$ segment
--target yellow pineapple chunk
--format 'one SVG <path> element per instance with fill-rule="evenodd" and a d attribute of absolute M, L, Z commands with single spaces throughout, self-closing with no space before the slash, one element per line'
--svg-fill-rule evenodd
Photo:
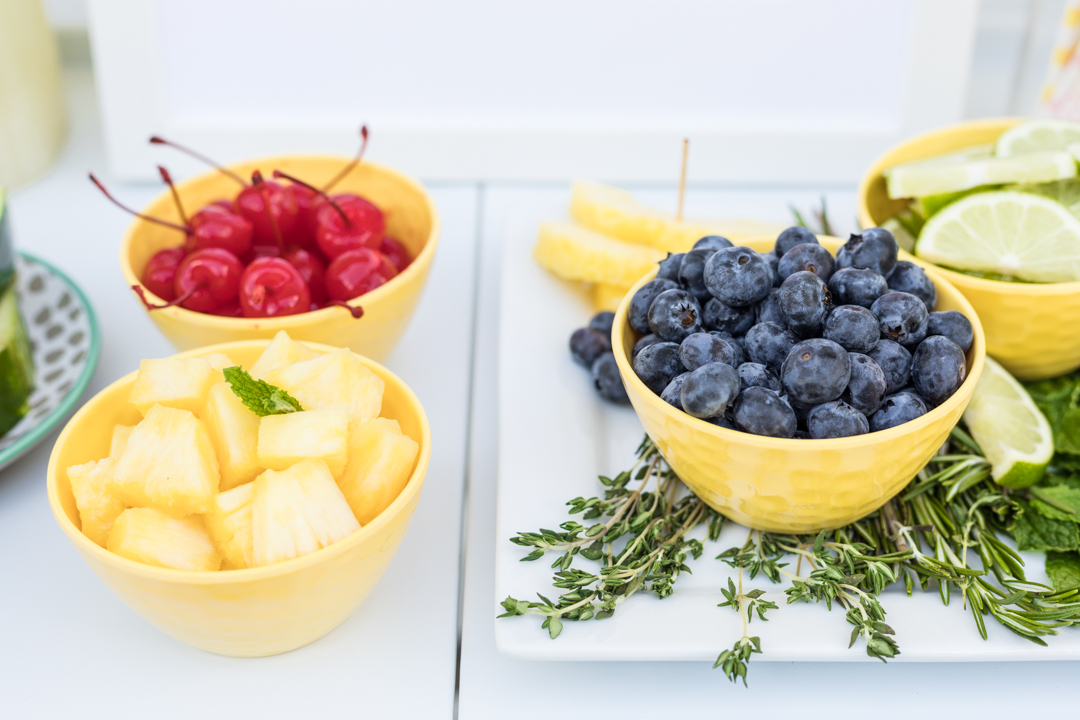
<path fill-rule="evenodd" d="M 284 470 L 303 460 L 316 458 L 324 461 L 335 478 L 340 477 L 347 461 L 349 418 L 343 409 L 334 408 L 325 410 L 310 410 L 278 415 L 269 415 L 260 419 L 257 443 L 257 459 L 261 467 L 277 470 Z"/>
<path fill-rule="evenodd" d="M 592 289 L 592 298 L 595 311 L 610 311 L 614 312 L 618 307 L 622 300 L 629 291 L 630 287 L 619 286 L 602 283 L 596 283 Z"/>
<path fill-rule="evenodd" d="M 222 372 L 225 368 L 239 365 L 234 362 L 224 353 L 209 353 L 199 358 L 207 361 L 215 371 Z"/>
<path fill-rule="evenodd" d="M 111 528 L 118 517 L 127 507 L 109 491 L 109 484 L 115 468 L 115 459 L 111 457 L 69 467 L 67 473 L 80 517 L 82 533 L 100 546 L 105 547 Z"/>
<path fill-rule="evenodd" d="M 107 550 L 135 561 L 156 566 L 181 570 L 216 571 L 220 567 L 221 557 L 212 543 L 202 518 L 195 516 L 183 518 L 173 518 L 153 508 L 130 508 L 122 513 L 114 524 L 108 538 Z"/>
<path fill-rule="evenodd" d="M 225 491 L 252 480 L 262 469 L 259 464 L 257 452 L 260 418 L 245 406 L 232 390 L 231 385 L 225 381 L 212 386 L 207 397 L 204 419 L 216 452 L 220 467 L 220 490 Z"/>
<path fill-rule="evenodd" d="M 752 236 L 775 236 L 785 228 L 779 225 L 748 220 L 687 222 L 678 220 L 675 215 L 658 211 L 639 204 L 628 191 L 594 182 L 578 180 L 573 183 L 570 210 L 573 219 L 590 230 L 627 242 L 655 247 L 668 252 L 687 252 L 697 240 L 706 235 L 719 235 L 735 240 Z"/>
<path fill-rule="evenodd" d="M 350 433 L 349 460 L 339 484 L 358 521 L 363 524 L 369 523 L 396 499 L 411 475 L 418 450 L 418 444 L 411 438 L 402 433 L 396 420 L 382 418 L 376 418 L 353 427 Z"/>
<path fill-rule="evenodd" d="M 254 481 L 254 496 L 252 507 L 253 562 L 257 566 L 266 565 L 302 556 L 328 546 L 358 530 L 360 526 L 325 463 L 320 460 L 305 460 L 284 471 L 267 470 Z"/>
<path fill-rule="evenodd" d="M 202 412 L 206 396 L 210 388 L 220 377 L 206 360 L 199 358 L 165 358 L 142 360 L 129 400 L 135 406 L 144 414 L 155 404 L 188 411 L 197 414 Z"/>
<path fill-rule="evenodd" d="M 147 412 L 144 418 L 132 431 L 123 452 L 117 461 L 110 488 L 121 501 L 132 507 L 154 507 L 174 516 L 208 512 L 219 486 L 219 467 L 209 435 L 203 422 L 188 411 L 154 405 Z"/>
<path fill-rule="evenodd" d="M 206 527 L 212 542 L 226 562 L 222 569 L 239 569 L 251 567 L 253 563 L 252 526 L 252 503 L 254 495 L 254 483 L 248 483 L 216 495 L 212 509 L 204 517 Z"/>
<path fill-rule="evenodd" d="M 283 389 L 298 401 L 305 410 L 340 408 L 346 410 L 350 422 L 364 422 L 379 415 L 384 387 L 383 380 L 366 367 L 356 354 L 344 348 L 315 358 L 299 362 L 267 372 L 263 380 Z"/>
<path fill-rule="evenodd" d="M 134 427 L 132 426 L 116 425 L 113 430 L 109 457 L 116 459 L 120 456 Z"/>
<path fill-rule="evenodd" d="M 655 248 L 625 242 L 593 231 L 576 224 L 563 222 L 546 222 L 541 224 L 538 241 L 534 249 L 534 258 L 543 267 L 561 278 L 626 286 L 634 284 L 645 274 L 656 267 L 657 263 L 666 257 L 665 253 Z"/>
<path fill-rule="evenodd" d="M 249 372 L 255 379 L 264 379 L 265 374 L 271 370 L 305 360 L 313 359 L 322 355 L 301 342 L 292 340 L 284 330 L 278 332 L 260 356 L 252 366 Z"/>

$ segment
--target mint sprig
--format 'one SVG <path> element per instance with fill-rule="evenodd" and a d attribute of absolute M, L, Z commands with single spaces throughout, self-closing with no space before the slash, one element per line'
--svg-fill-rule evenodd
<path fill-rule="evenodd" d="M 279 414 L 286 414 L 303 410 L 301 404 L 284 390 L 267 382 L 255 379 L 238 365 L 223 369 L 223 373 L 233 392 L 247 408 L 260 417 Z"/>

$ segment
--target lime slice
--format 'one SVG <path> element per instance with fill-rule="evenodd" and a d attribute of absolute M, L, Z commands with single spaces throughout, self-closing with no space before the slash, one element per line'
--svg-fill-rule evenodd
<path fill-rule="evenodd" d="M 951 193 L 986 185 L 1048 182 L 1077 176 L 1076 159 L 1067 151 L 1033 153 L 1011 157 L 993 157 L 978 159 L 963 158 L 947 161 L 943 158 L 902 164 L 887 170 L 885 174 L 889 198 L 921 197 Z"/>
<path fill-rule="evenodd" d="M 1052 433 L 1049 423 L 1020 384 L 1002 367 L 987 355 L 984 369 L 963 417 L 972 436 L 980 446 L 991 465 L 991 475 L 998 484 L 1014 488 L 1029 487 L 1040 480 L 1054 452 Z"/>
<path fill-rule="evenodd" d="M 1080 142 L 1080 123 L 1055 119 L 1038 119 L 1021 123 L 1006 131 L 997 141 L 995 147 L 995 156 L 1006 157 L 1041 152 L 1065 150 L 1069 144 Z"/>
<path fill-rule="evenodd" d="M 1006 189 L 1035 194 L 1052 200 L 1064 206 L 1073 214 L 1080 217 L 1080 179 L 1068 179 L 1047 183 L 1014 185 Z"/>
<path fill-rule="evenodd" d="M 998 274 L 1032 282 L 1068 282 L 1080 280 L 1080 220 L 1061 204 L 1037 195 L 1012 191 L 995 191 L 968 196 L 946 207 L 927 221 L 915 247 L 915 254 L 924 260 L 959 270 Z"/>

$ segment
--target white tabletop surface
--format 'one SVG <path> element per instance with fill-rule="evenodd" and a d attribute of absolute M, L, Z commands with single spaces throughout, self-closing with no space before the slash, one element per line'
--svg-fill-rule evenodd
<path fill-rule="evenodd" d="M 757 718 L 823 717 L 845 711 L 887 717 L 951 710 L 956 717 L 995 716 L 1070 707 L 1079 663 L 902 664 L 751 663 L 750 689 L 732 686 L 707 663 L 542 663 L 505 658 L 495 649 L 493 568 L 494 524 L 498 416 L 496 402 L 499 251 L 508 214 L 551 204 L 568 193 L 565 186 L 435 186 L 431 188 L 443 221 L 442 245 L 422 304 L 389 366 L 417 390 L 431 419 L 434 452 L 420 507 L 396 558 L 372 595 L 350 619 L 325 638 L 301 650 L 272 658 L 236 660 L 192 649 L 162 634 L 129 609 L 91 573 L 57 528 L 45 500 L 45 466 L 56 432 L 0 476 L 0 718 L 51 717 L 75 710 L 85 717 L 133 718 L 204 717 L 540 718 L 579 717 L 602 709 L 612 717 L 653 717 L 673 711 L 746 712 Z M 173 352 L 122 284 L 116 248 L 128 220 L 91 188 L 84 171 L 105 168 L 90 72 L 68 71 L 70 105 L 74 109 L 71 141 L 59 165 L 46 178 L 10 198 L 16 245 L 57 264 L 83 288 L 97 312 L 103 334 L 101 361 L 87 396 L 137 366 L 139 359 Z M 786 223 L 789 202 L 807 210 L 823 192 L 817 188 L 714 188 L 692 188 L 687 199 L 688 216 L 753 218 Z M 824 189 L 839 233 L 854 228 L 854 188 Z M 157 186 L 116 185 L 116 192 L 137 207 L 159 192 Z M 673 188 L 640 189 L 639 198 L 662 207 L 674 205 Z M 527 407 L 504 421 L 528 422 Z M 461 517 L 467 502 L 464 548 Z M 732 640 L 718 637 L 718 651 Z"/>

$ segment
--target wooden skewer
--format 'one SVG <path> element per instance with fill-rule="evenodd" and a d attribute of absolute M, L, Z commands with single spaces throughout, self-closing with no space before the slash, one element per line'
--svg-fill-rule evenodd
<path fill-rule="evenodd" d="M 683 143 L 682 161 L 679 188 L 677 216 L 677 221 L 681 222 L 683 217 L 684 198 L 687 169 L 688 148 L 689 142 L 688 137 Z"/>

